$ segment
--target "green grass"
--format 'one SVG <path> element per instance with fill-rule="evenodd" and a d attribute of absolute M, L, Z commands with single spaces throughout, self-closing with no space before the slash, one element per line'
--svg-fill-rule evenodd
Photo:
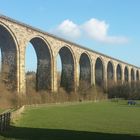
<path fill-rule="evenodd" d="M 6 109 L 1 109 L 0 107 L 0 114 L 4 112 L 5 110 Z"/>
<path fill-rule="evenodd" d="M 27 108 L 21 118 L 16 124 L 11 127 L 10 131 L 6 132 L 2 134 L 1 139 L 22 139 L 37 140 L 41 139 L 48 140 L 91 140 L 95 139 L 102 140 L 140 140 L 140 105 L 132 106 L 128 106 L 125 101 L 120 101 L 118 102 L 106 102 L 88 103 L 84 103 L 72 105 L 57 105 L 45 107 L 40 107 L 32 108 L 34 107 Z"/>

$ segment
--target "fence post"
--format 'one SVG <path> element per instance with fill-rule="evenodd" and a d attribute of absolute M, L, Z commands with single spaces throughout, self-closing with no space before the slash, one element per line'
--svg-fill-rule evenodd
<path fill-rule="evenodd" d="M 2 131 L 2 115 L 0 115 L 0 131 Z"/>
<path fill-rule="evenodd" d="M 0 114 L 0 132 L 4 131 L 8 129 L 10 125 L 10 119 L 11 113 L 9 112 L 5 112 L 7 113 Z"/>

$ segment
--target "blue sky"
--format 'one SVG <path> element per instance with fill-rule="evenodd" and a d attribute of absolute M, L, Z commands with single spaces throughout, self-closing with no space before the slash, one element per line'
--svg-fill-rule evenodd
<path fill-rule="evenodd" d="M 134 65 L 140 66 L 140 14 L 139 16 L 140 10 L 140 0 L 0 0 L 0 13 L 20 21 L 36 27 L 55 34 L 59 36 L 64 37 L 94 50 L 116 58 L 124 61 Z M 35 68 L 35 62 L 27 62 L 27 66 L 30 71 Z M 29 56 L 35 57 L 31 47 L 28 47 L 27 52 L 28 52 L 27 57 Z"/>

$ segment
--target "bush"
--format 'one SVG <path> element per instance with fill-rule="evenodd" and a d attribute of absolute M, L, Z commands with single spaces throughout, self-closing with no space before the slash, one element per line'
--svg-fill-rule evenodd
<path fill-rule="evenodd" d="M 80 98 L 80 100 L 100 100 L 108 98 L 107 97 L 107 96 L 104 91 L 104 88 L 97 86 L 91 86 L 89 82 L 88 84 L 86 81 L 80 81 L 79 89 L 78 90 L 78 94 Z"/>
<path fill-rule="evenodd" d="M 90 86 L 90 84 L 88 82 L 84 81 L 80 81 L 80 85 L 76 92 L 71 91 L 71 92 L 66 91 L 64 88 L 60 87 L 59 88 L 57 93 L 53 93 L 49 91 L 37 91 L 36 88 L 36 74 L 33 72 L 28 72 L 26 75 L 26 95 L 23 95 L 19 96 L 16 92 L 6 89 L 6 84 L 0 82 L 0 107 L 3 108 L 8 108 L 20 106 L 27 104 L 29 105 L 34 104 L 54 103 L 72 102 L 74 101 L 93 100 L 98 101 L 96 100 L 106 99 L 108 95 L 104 94 L 104 90 L 102 88 L 95 86 Z M 57 82 L 60 83 L 60 82 L 61 81 Z"/>
<path fill-rule="evenodd" d="M 108 97 L 111 98 L 117 98 L 132 99 L 139 100 L 140 98 L 140 82 L 130 82 L 132 83 L 128 83 L 118 84 L 114 85 L 108 88 Z"/>
<path fill-rule="evenodd" d="M 1 82 L 0 83 L 0 108 L 11 108 L 16 107 L 18 103 L 17 99 L 18 99 L 17 93 L 16 92 L 12 92 L 8 91 L 4 84 Z"/>

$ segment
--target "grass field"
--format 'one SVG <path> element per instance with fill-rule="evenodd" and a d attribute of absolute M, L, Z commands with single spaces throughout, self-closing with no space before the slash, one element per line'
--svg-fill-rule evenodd
<path fill-rule="evenodd" d="M 4 112 L 5 111 L 7 110 L 3 109 L 0 108 L 0 114 Z"/>
<path fill-rule="evenodd" d="M 0 113 L 4 112 L 2 111 L 4 110 L 0 109 Z"/>
<path fill-rule="evenodd" d="M 56 105 L 40 107 L 28 107 L 21 117 L 16 123 L 17 124 L 12 125 L 10 131 L 1 134 L 0 139 L 5 140 L 11 139 L 34 140 L 140 140 L 140 105 L 132 106 L 127 105 L 126 101 L 120 101 L 118 102 L 107 102 L 87 103 L 83 103 L 75 104 L 71 105 L 67 104 Z"/>

